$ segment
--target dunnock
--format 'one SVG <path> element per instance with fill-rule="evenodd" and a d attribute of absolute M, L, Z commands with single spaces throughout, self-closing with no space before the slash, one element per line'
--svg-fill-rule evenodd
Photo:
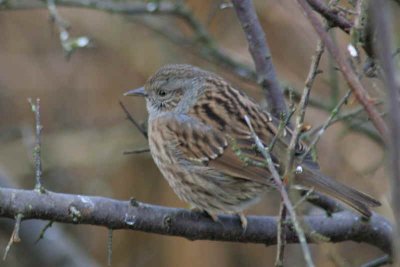
<path fill-rule="evenodd" d="M 274 187 L 274 182 L 262 156 L 255 147 L 250 130 L 244 119 L 246 114 L 250 119 L 255 132 L 267 147 L 278 131 L 279 120 L 265 111 L 244 93 L 234 88 L 222 78 L 214 74 L 190 65 L 167 65 L 158 70 L 146 83 L 143 88 L 129 91 L 125 95 L 145 96 L 149 116 L 148 121 L 148 131 L 150 150 L 156 164 L 179 198 L 189 203 L 196 208 L 206 212 L 216 221 L 218 213 L 234 213 L 240 216 L 244 228 L 247 222 L 242 211 L 259 200 L 266 190 Z M 306 156 L 302 163 L 297 159 L 296 164 L 301 166 L 302 172 L 295 174 L 294 183 L 311 187 L 337 198 L 350 206 L 366 217 L 372 216 L 369 207 L 381 205 L 377 200 L 321 174 L 316 163 Z M 278 138 L 270 154 L 278 170 L 282 173 L 285 169 L 285 161 L 292 131 L 288 126 L 284 134 Z M 306 150 L 305 143 L 299 143 L 296 148 L 296 156 L 302 155 Z"/>

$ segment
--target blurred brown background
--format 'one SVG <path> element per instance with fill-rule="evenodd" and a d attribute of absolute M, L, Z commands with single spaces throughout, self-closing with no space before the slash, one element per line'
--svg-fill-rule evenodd
<path fill-rule="evenodd" d="M 43 129 L 43 185 L 51 191 L 112 197 L 119 199 L 134 197 L 140 201 L 175 207 L 186 207 L 174 194 L 160 175 L 149 154 L 123 155 L 124 150 L 146 147 L 146 140 L 126 119 L 118 103 L 121 99 L 140 123 L 146 120 L 144 101 L 140 99 L 124 99 L 121 94 L 129 89 L 141 86 L 149 75 L 162 65 L 169 63 L 191 63 L 218 73 L 240 86 L 254 97 L 262 95 L 260 89 L 252 84 L 245 83 L 227 71 L 200 58 L 191 47 L 183 48 L 145 26 L 142 19 L 157 21 L 190 32 L 182 22 L 167 16 L 147 15 L 135 17 L 134 21 L 125 16 L 86 9 L 59 8 L 60 15 L 71 23 L 71 35 L 87 35 L 93 39 L 95 48 L 79 50 L 67 62 L 60 45 L 57 28 L 50 22 L 47 10 L 43 9 L 11 11 L 0 11 L 0 173 L 20 188 L 33 188 L 34 176 L 32 161 L 33 116 L 26 98 L 40 97 Z M 115 231 L 114 236 L 112 266 L 273 266 L 276 248 L 260 245 L 199 241 L 192 242 L 184 239 L 130 231 Z M 387 195 L 387 180 L 383 165 L 384 155 L 381 146 L 364 135 L 347 131 L 343 125 L 338 124 L 328 129 L 318 146 L 320 163 L 324 172 L 378 198 L 384 204 L 377 212 L 390 217 Z M 301 90 L 309 67 L 310 59 L 316 45 L 316 36 L 294 1 L 261 1 L 255 1 L 260 19 L 265 29 L 279 77 Z M 108 229 L 90 226 L 54 224 L 38 244 L 34 244 L 34 238 L 39 235 L 39 228 L 30 228 L 29 222 L 23 222 L 22 227 L 29 228 L 21 235 L 22 243 L 13 246 L 5 262 L 1 262 L 0 266 L 34 266 L 42 262 L 35 253 L 46 253 L 46 246 L 67 251 L 67 258 L 60 258 L 59 266 L 79 266 L 69 260 L 77 253 L 94 266 L 107 266 L 106 242 Z M 210 20 L 210 12 L 218 6 L 213 0 L 194 1 L 186 1 L 225 51 L 242 62 L 252 64 L 242 30 L 232 9 L 218 10 Z M 348 242 L 340 244 L 311 245 L 317 266 L 356 266 L 379 255 L 380 251 L 367 245 Z M 276 215 L 279 201 L 276 193 L 271 193 L 262 203 L 250 210 L 249 214 Z M 319 75 L 312 96 L 329 103 L 329 74 Z M 290 245 L 286 255 L 287 266 L 304 266 L 299 246 Z M 5 248 L 12 230 L 11 220 L 1 218 L 0 249 Z M 315 126 L 323 122 L 329 114 L 311 107 L 307 113 L 307 122 Z M 336 36 L 344 49 L 348 37 L 335 30 Z M 328 67 L 328 58 L 326 52 L 321 67 L 325 72 Z M 340 81 L 340 95 L 346 93 L 346 86 Z M 61 244 L 70 242 L 70 248 L 63 248 Z M 41 226 L 47 222 L 36 222 Z M 394 12 L 399 12 L 393 4 Z M 68 251 L 72 247 L 77 251 Z"/>

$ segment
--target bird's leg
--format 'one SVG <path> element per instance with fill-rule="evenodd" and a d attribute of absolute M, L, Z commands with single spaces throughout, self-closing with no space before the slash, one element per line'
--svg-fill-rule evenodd
<path fill-rule="evenodd" d="M 191 212 L 195 212 L 202 213 L 204 212 L 202 209 L 197 207 L 193 205 L 189 205 L 191 206 L 189 208 Z"/>
<path fill-rule="evenodd" d="M 238 217 L 239 216 L 241 223 L 242 229 L 243 227 L 243 232 L 245 232 L 247 228 L 248 222 L 246 217 L 244 213 L 242 212 L 237 213 Z"/>

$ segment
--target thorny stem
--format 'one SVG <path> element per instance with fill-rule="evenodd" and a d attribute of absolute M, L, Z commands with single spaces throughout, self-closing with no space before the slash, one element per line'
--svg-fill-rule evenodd
<path fill-rule="evenodd" d="M 303 229 L 301 227 L 294 209 L 284 185 L 283 184 L 278 172 L 272 160 L 271 156 L 255 132 L 249 118 L 246 114 L 244 118 L 250 130 L 255 143 L 258 149 L 265 159 L 266 163 L 274 181 L 277 188 L 282 198 L 283 203 L 284 203 L 289 214 L 294 227 L 299 239 L 300 244 L 302 249 L 304 258 L 308 267 L 312 267 L 315 266 L 313 262 L 311 257 L 311 253 L 307 243 Z"/>

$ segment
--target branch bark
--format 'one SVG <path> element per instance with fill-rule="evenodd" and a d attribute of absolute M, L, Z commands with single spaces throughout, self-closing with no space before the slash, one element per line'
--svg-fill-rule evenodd
<path fill-rule="evenodd" d="M 389 169 L 391 176 L 391 190 L 392 206 L 394 217 L 396 224 L 395 230 L 396 230 L 395 240 L 394 244 L 396 253 L 395 257 L 397 264 L 396 266 L 400 266 L 400 194 L 400 107 L 399 103 L 400 95 L 400 82 L 398 78 L 399 73 L 395 66 L 392 54 L 393 49 L 389 24 L 390 12 L 389 14 L 386 1 L 372 1 L 370 8 L 375 30 L 377 37 L 374 43 L 374 47 L 383 71 L 383 76 L 387 90 L 387 99 L 389 115 L 390 141 L 390 145 L 388 147 L 390 154 Z"/>
<path fill-rule="evenodd" d="M 52 220 L 56 222 L 104 226 L 110 229 L 128 229 L 173 236 L 180 236 L 192 240 L 213 240 L 252 243 L 263 243 L 269 246 L 277 243 L 277 217 L 263 216 L 248 216 L 248 226 L 244 234 L 239 220 L 236 216 L 220 215 L 220 223 L 215 223 L 206 215 L 182 209 L 164 207 L 142 203 L 132 199 L 128 201 L 120 201 L 103 197 L 76 195 L 57 193 L 46 191 L 45 195 L 30 190 L 0 188 L 0 216 L 12 218 L 19 213 L 23 213 L 23 220 L 32 219 Z M 358 216 L 348 211 L 334 213 L 331 218 L 323 215 L 304 216 L 304 222 L 312 229 L 306 235 L 309 242 L 314 242 L 310 235 L 314 231 L 327 237 L 334 243 L 350 240 L 367 243 L 380 249 L 387 254 L 391 254 L 391 239 L 393 232 L 391 224 L 382 216 L 374 214 L 369 222 L 365 222 Z M 288 227 L 285 240 L 289 243 L 299 243 L 294 227 Z"/>
<path fill-rule="evenodd" d="M 271 55 L 264 32 L 258 19 L 252 0 L 232 0 L 237 16 L 245 33 L 249 45 L 249 49 L 255 65 L 257 76 L 257 80 L 266 93 L 266 99 L 269 107 L 272 114 L 279 118 L 280 113 L 286 113 L 287 109 L 282 89 L 280 87 L 272 60 Z"/>
<path fill-rule="evenodd" d="M 329 8 L 323 1 L 319 0 L 307 0 L 307 1 L 312 8 L 317 12 L 321 14 L 330 24 L 330 26 L 334 27 L 338 27 L 347 33 L 350 33 L 350 29 L 353 27 L 353 23 L 344 17 L 338 12 Z"/>

